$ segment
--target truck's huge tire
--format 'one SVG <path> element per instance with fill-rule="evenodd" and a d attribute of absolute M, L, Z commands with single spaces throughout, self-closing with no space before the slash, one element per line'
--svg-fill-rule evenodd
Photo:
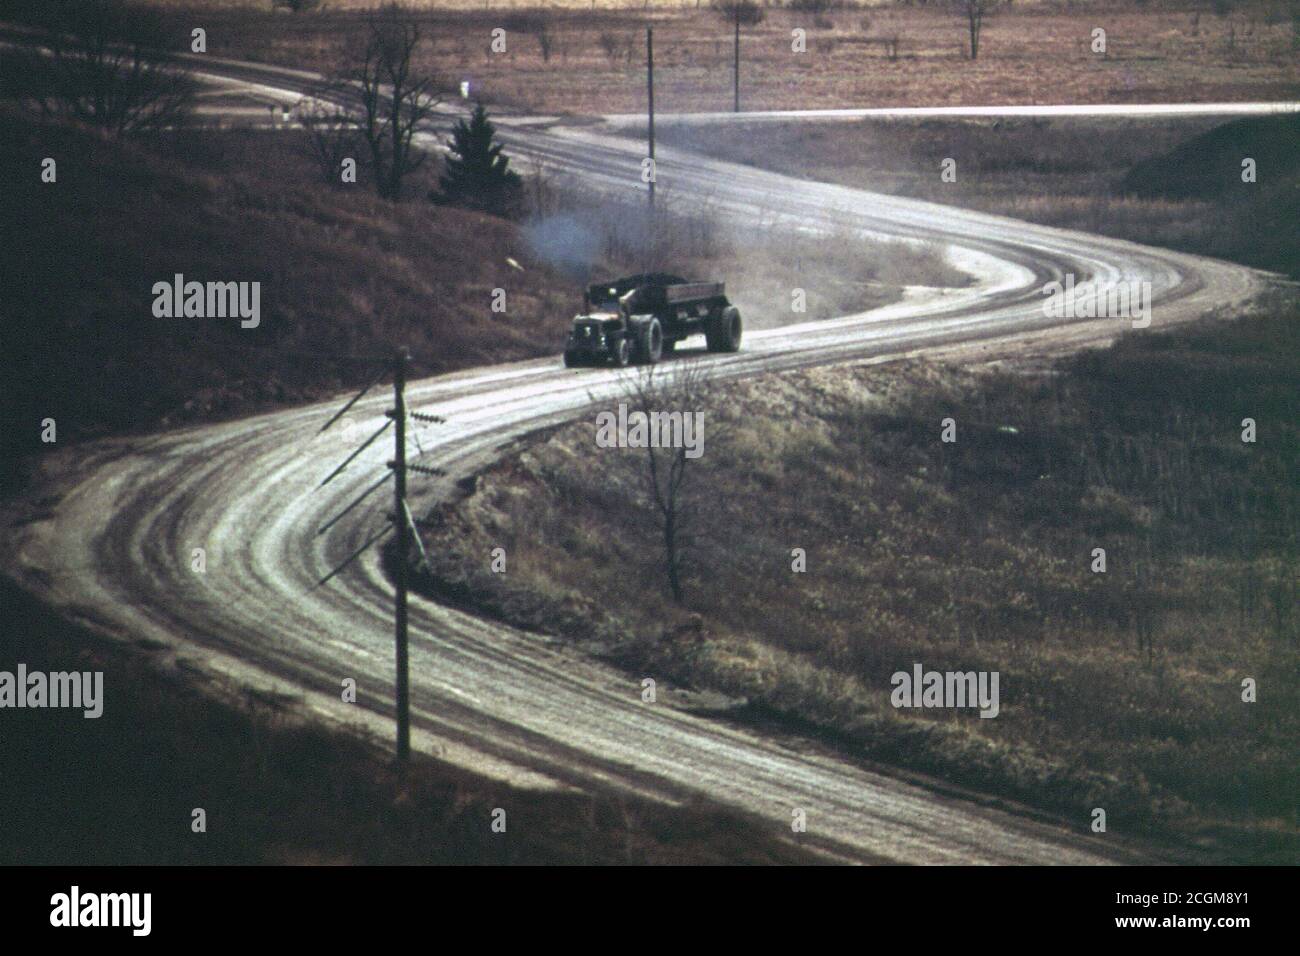
<path fill-rule="evenodd" d="M 705 331 L 708 350 L 712 352 L 735 352 L 739 349 L 743 332 L 742 322 L 738 309 L 733 306 L 728 306 L 709 320 Z"/>
<path fill-rule="evenodd" d="M 564 364 L 566 368 L 578 367 L 581 363 L 580 359 L 577 353 L 573 351 L 567 350 L 564 353 Z"/>
<path fill-rule="evenodd" d="M 656 364 L 660 359 L 664 349 L 664 341 L 662 327 L 658 318 L 651 318 L 640 330 L 638 345 L 638 360 L 650 364 Z"/>
<path fill-rule="evenodd" d="M 610 346 L 610 351 L 612 362 L 615 367 L 625 367 L 629 364 L 631 349 L 629 341 L 626 337 L 622 337 Z"/>

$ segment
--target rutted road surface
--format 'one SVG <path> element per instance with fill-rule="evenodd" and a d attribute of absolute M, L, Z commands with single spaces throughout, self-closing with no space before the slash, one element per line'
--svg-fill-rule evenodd
<path fill-rule="evenodd" d="M 40 509 L 19 502 L 26 519 L 7 522 L 11 544 L 0 559 L 6 573 L 70 617 L 121 640 L 159 642 L 162 656 L 251 685 L 301 696 L 322 718 L 364 723 L 387 738 L 391 734 L 392 592 L 374 548 L 322 588 L 315 583 L 382 526 L 387 505 L 381 492 L 322 534 L 316 532 L 382 473 L 392 448 L 381 439 L 324 490 L 316 486 L 351 449 L 339 428 L 315 435 L 339 401 L 143 439 L 103 441 L 49 455 Z M 641 701 L 639 682 L 550 640 L 411 597 L 412 746 L 521 785 L 621 789 L 676 802 L 698 794 L 756 815 L 787 833 L 794 807 L 807 811 L 806 843 L 839 859 L 920 863 L 1095 863 L 1126 859 L 1094 837 L 946 796 L 868 770 L 801 740 L 773 738 Z M 706 358 L 723 377 L 834 362 L 895 357 L 919 351 L 974 359 L 1067 349 L 1109 338 L 1127 326 L 1122 320 L 1064 321 L 1043 318 L 1039 288 L 1070 271 L 1081 280 L 1150 280 L 1155 327 L 1245 305 L 1266 282 L 1262 274 L 1232 265 L 945 207 L 812 183 L 662 149 L 657 178 L 679 197 L 707 197 L 719 213 L 749 224 L 780 215 L 806 227 L 934 240 L 978 280 L 971 287 L 853 317 L 749 334 L 739 354 Z M 425 460 L 448 469 L 447 480 L 414 483 L 417 514 L 456 479 L 491 461 L 511 439 L 542 425 L 572 418 L 621 387 L 612 370 L 564 370 L 557 357 L 420 380 L 407 390 L 411 408 L 446 416 L 446 425 L 413 428 Z M 591 128 L 542 130 L 504 123 L 510 149 L 573 171 L 594 188 L 629 190 L 639 184 L 639 148 Z M 301 74 L 208 62 L 206 70 L 288 96 L 300 88 Z M 348 414 L 362 437 L 381 425 L 391 396 L 379 389 Z M 357 678 L 358 705 L 340 702 L 340 681 Z M 207 573 L 190 571 L 193 548 L 207 549 Z"/>

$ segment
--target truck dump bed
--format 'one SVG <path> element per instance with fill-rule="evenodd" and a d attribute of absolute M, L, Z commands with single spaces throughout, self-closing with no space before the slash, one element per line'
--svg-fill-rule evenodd
<path fill-rule="evenodd" d="M 666 285 L 664 291 L 666 301 L 671 304 L 677 304 L 714 298 L 723 296 L 725 292 L 725 284 L 720 282 L 704 282 L 700 283 L 685 283 Z"/>
<path fill-rule="evenodd" d="M 725 284 L 720 282 L 691 282 L 679 276 L 663 273 L 649 273 L 620 278 L 605 282 L 594 283 L 588 287 L 586 297 L 589 307 L 614 306 L 629 292 L 636 290 L 635 305 L 638 309 L 657 310 L 672 305 L 681 305 L 722 298 L 725 294 Z"/>

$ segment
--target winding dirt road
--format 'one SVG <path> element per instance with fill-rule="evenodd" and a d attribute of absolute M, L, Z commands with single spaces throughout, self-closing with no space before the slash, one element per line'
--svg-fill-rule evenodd
<path fill-rule="evenodd" d="M 69 617 L 122 641 L 157 643 L 159 660 L 302 698 L 322 719 L 364 724 L 386 737 L 391 734 L 392 592 L 374 548 L 322 588 L 315 583 L 383 524 L 381 494 L 320 535 L 319 529 L 380 474 L 392 449 L 381 440 L 324 490 L 316 486 L 352 448 L 340 427 L 315 435 L 338 401 L 233 422 L 62 450 L 47 459 L 39 509 L 20 501 L 6 525 L 11 543 L 0 559 L 4 572 Z M 698 794 L 756 815 L 788 834 L 792 809 L 807 811 L 806 843 L 837 859 L 918 863 L 1097 863 L 1129 859 L 1101 839 L 947 796 L 863 768 L 803 740 L 774 738 L 690 714 L 670 704 L 642 704 L 639 683 L 552 640 L 411 598 L 413 747 L 523 786 L 618 789 L 676 802 Z M 704 198 L 743 225 L 783 217 L 806 228 L 937 241 L 977 280 L 972 286 L 842 319 L 749 334 L 739 354 L 706 358 L 723 377 L 835 362 L 881 360 L 921 352 L 973 359 L 1064 350 L 1107 339 L 1128 326 L 1123 320 L 1063 321 L 1043 318 L 1041 284 L 1071 272 L 1081 281 L 1132 279 L 1152 282 L 1155 328 L 1246 304 L 1268 281 L 1261 273 L 1220 262 L 842 187 L 805 182 L 664 149 L 657 176 L 675 195 Z M 426 462 L 447 468 L 450 477 L 418 486 L 416 513 L 519 436 L 540 426 L 573 418 L 621 386 L 612 370 L 565 370 L 557 357 L 417 381 L 407 392 L 411 408 L 446 416 L 446 425 L 413 428 Z M 640 147 L 593 129 L 542 128 L 502 123 L 511 150 L 575 172 L 594 189 L 631 190 L 639 187 Z M 290 97 L 302 88 L 285 70 L 208 63 L 211 73 Z M 362 437 L 380 426 L 391 396 L 375 393 L 347 415 Z M 359 704 L 341 703 L 340 681 L 357 679 Z M 194 548 L 206 549 L 207 573 L 191 571 Z"/>

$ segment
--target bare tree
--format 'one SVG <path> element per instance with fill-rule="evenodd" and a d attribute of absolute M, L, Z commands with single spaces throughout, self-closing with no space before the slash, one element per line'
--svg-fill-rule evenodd
<path fill-rule="evenodd" d="M 723 19 L 740 26 L 756 26 L 765 19 L 765 12 L 762 6 L 755 0 L 717 0 L 712 5 Z"/>
<path fill-rule="evenodd" d="M 533 159 L 530 173 L 524 177 L 525 200 L 528 214 L 535 222 L 559 215 L 571 204 L 570 195 L 577 189 L 570 176 L 541 156 Z"/>
<path fill-rule="evenodd" d="M 960 0 L 964 8 L 967 19 L 970 45 L 970 58 L 975 61 L 978 56 L 981 30 L 984 19 L 991 11 L 997 0 Z"/>
<path fill-rule="evenodd" d="M 646 448 L 646 491 L 661 533 L 665 566 L 670 592 L 679 605 L 685 602 L 684 582 L 686 561 L 691 542 L 690 524 L 695 510 L 687 491 L 687 478 L 693 472 L 689 465 L 703 453 L 705 409 L 712 386 L 707 365 L 699 360 L 686 360 L 668 366 L 642 365 L 628 382 L 627 395 L 630 411 L 643 413 L 651 436 L 661 427 L 685 439 L 668 443 L 649 441 Z M 720 423 L 709 420 L 709 442 L 714 445 L 725 435 Z M 692 421 L 696 443 L 691 443 L 687 423 Z"/>
<path fill-rule="evenodd" d="M 555 38 L 550 31 L 550 25 L 547 16 L 543 15 L 538 18 L 535 33 L 544 62 L 549 62 L 553 47 Z"/>
<path fill-rule="evenodd" d="M 301 103 L 296 114 L 307 135 L 307 147 L 309 154 L 317 166 L 324 184 L 336 186 L 342 182 L 342 165 L 345 159 L 356 159 L 362 143 L 356 119 L 334 101 L 320 98 Z"/>
<path fill-rule="evenodd" d="M 615 62 L 619 54 L 621 43 L 620 38 L 607 31 L 603 31 L 599 36 L 598 41 L 601 48 L 607 58 L 611 63 Z"/>
<path fill-rule="evenodd" d="M 68 0 L 39 10 L 43 49 L 6 52 L 2 83 L 10 94 L 33 105 L 45 116 L 71 118 L 120 135 L 166 128 L 184 119 L 191 106 L 196 86 L 182 65 L 166 52 L 174 44 L 160 17 L 147 10 L 129 7 L 120 0 Z"/>
<path fill-rule="evenodd" d="M 548 63 L 553 52 L 563 47 L 562 30 L 556 29 L 553 33 L 550 13 L 545 10 L 526 10 L 507 15 L 504 21 L 505 29 L 510 32 L 532 35 L 536 38 L 543 61 Z"/>
<path fill-rule="evenodd" d="M 353 58 L 353 66 L 348 76 L 359 88 L 361 109 L 357 128 L 369 149 L 377 192 L 384 198 L 395 200 L 400 198 L 404 179 L 423 165 L 427 154 L 413 148 L 413 135 L 441 101 L 437 93 L 437 84 L 433 75 L 419 75 L 414 59 L 424 40 L 420 21 L 394 3 L 383 8 L 368 19 L 366 41 Z"/>

